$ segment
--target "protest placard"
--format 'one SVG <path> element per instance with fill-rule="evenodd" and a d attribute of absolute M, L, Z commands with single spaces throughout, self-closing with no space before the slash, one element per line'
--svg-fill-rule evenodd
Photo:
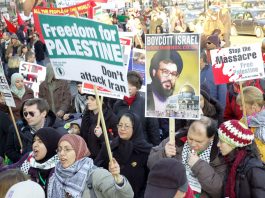
<path fill-rule="evenodd" d="M 141 49 L 133 48 L 132 61 L 131 60 L 128 69 L 128 71 L 134 71 L 138 72 L 141 76 L 143 80 L 143 82 L 142 86 L 140 90 L 141 92 L 145 92 L 146 91 L 145 74 L 145 50 Z"/>
<path fill-rule="evenodd" d="M 21 61 L 20 64 L 19 69 L 19 73 L 23 75 L 24 79 L 24 82 L 26 86 L 32 89 L 34 93 L 34 97 L 38 97 L 39 89 L 39 85 L 45 80 L 46 72 L 46 67 L 33 63 L 25 62 Z"/>
<path fill-rule="evenodd" d="M 102 87 L 98 86 L 97 89 L 98 89 L 98 93 L 101 97 L 102 96 L 110 98 L 114 98 L 121 99 L 125 96 L 124 95 L 114 92 L 108 90 Z M 83 82 L 82 85 L 82 91 L 83 93 L 95 95 L 94 90 L 93 84 L 87 82 Z"/>
<path fill-rule="evenodd" d="M 2 63 L 0 63 L 0 91 L 2 96 L 0 97 L 4 97 L 5 102 L 7 106 L 12 107 L 16 107 L 12 94 L 7 81 L 5 76 L 3 68 Z"/>
<path fill-rule="evenodd" d="M 104 87 L 108 90 L 124 95 L 128 94 L 127 75 L 127 70 L 123 63 L 123 55 L 118 34 L 117 27 L 112 25 L 108 25 L 91 20 L 82 18 L 76 18 L 68 16 L 64 16 L 44 15 L 40 14 L 38 24 L 40 24 L 42 33 L 53 68 L 57 79 L 62 79 L 80 81 L 86 81 L 98 86 Z"/>
<path fill-rule="evenodd" d="M 153 34 L 146 35 L 145 43 L 146 49 L 146 79 L 147 83 L 146 100 L 146 117 L 153 117 L 175 118 L 184 119 L 199 119 L 200 117 L 199 108 L 200 84 L 199 75 L 200 71 L 199 66 L 199 60 L 200 38 L 199 34 L 189 34 L 185 33 L 181 34 Z"/>
<path fill-rule="evenodd" d="M 214 50 L 210 50 L 215 84 L 225 84 L 231 82 L 242 81 L 260 78 L 264 78 L 264 69 L 261 50 L 260 43 L 256 43 L 258 44 L 253 44 L 249 45 L 224 48 Z"/>
<path fill-rule="evenodd" d="M 130 59 L 131 49 L 132 39 L 130 38 L 124 37 L 120 37 L 120 42 L 122 47 L 123 55 L 123 59 L 124 67 L 128 68 L 129 61 Z M 98 90 L 98 94 L 101 96 L 112 98 L 122 99 L 124 96 L 123 94 L 119 94 L 103 88 L 103 87 L 98 86 L 97 88 Z M 84 93 L 91 94 L 95 94 L 94 91 L 93 84 L 87 82 L 83 82 L 82 87 L 82 92 Z"/>

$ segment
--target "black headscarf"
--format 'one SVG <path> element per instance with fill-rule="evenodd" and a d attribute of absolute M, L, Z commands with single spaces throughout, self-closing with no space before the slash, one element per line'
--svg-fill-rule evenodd
<path fill-rule="evenodd" d="M 119 121 L 124 116 L 129 117 L 132 122 L 133 128 L 133 132 L 132 137 L 128 140 L 124 140 L 119 137 L 119 136 L 114 139 L 113 140 L 111 144 L 111 148 L 114 152 L 115 149 L 115 155 L 114 157 L 119 161 L 126 163 L 129 159 L 131 156 L 132 152 L 139 153 L 145 153 L 149 154 L 152 147 L 152 145 L 147 142 L 144 137 L 143 132 L 141 121 L 137 115 L 130 111 L 125 113 L 120 117 Z"/>
<path fill-rule="evenodd" d="M 36 136 L 41 139 L 41 140 L 45 146 L 47 150 L 47 152 L 45 156 L 42 160 L 35 160 L 39 163 L 43 163 L 50 159 L 52 157 L 56 154 L 56 151 L 58 144 L 59 141 L 62 136 L 61 134 L 54 129 L 50 127 L 45 127 L 40 129 L 34 134 L 34 138 Z"/>

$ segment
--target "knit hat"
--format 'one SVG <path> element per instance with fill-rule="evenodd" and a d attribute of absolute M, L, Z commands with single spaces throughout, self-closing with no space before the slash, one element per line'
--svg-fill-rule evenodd
<path fill-rule="evenodd" d="M 234 147 L 243 147 L 248 145 L 251 144 L 254 139 L 254 134 L 242 123 L 237 120 L 230 120 L 221 124 L 218 130 L 218 134 L 220 139 L 230 145 Z"/>
<path fill-rule="evenodd" d="M 186 175 L 186 171 L 184 166 L 181 161 L 171 158 L 164 158 L 159 161 L 152 167 L 148 176 L 147 185 L 144 198 L 149 198 L 174 197 L 174 196 L 178 190 L 182 191 L 183 192 L 187 192 L 188 188 L 188 183 Z"/>
<path fill-rule="evenodd" d="M 151 63 L 149 71 L 151 77 L 152 77 L 153 69 L 157 70 L 159 67 L 159 63 L 164 60 L 171 61 L 177 65 L 177 70 L 178 74 L 181 74 L 183 67 L 183 63 L 182 59 L 180 55 L 177 51 L 173 50 L 161 50 L 157 52 L 156 52 L 152 58 L 151 61 Z"/>
<path fill-rule="evenodd" d="M 207 38 L 207 42 L 211 42 L 212 43 L 218 48 L 220 47 L 220 40 L 218 36 L 216 35 L 212 35 Z"/>
<path fill-rule="evenodd" d="M 11 39 L 18 39 L 17 35 L 14 33 L 11 35 Z"/>
<path fill-rule="evenodd" d="M 48 160 L 56 154 L 56 152 L 57 146 L 59 141 L 62 136 L 58 131 L 50 127 L 45 127 L 40 129 L 35 133 L 34 138 L 35 136 L 39 137 L 45 146 L 47 150 L 47 153 L 44 159 L 37 161 L 40 163 L 42 163 Z"/>
<path fill-rule="evenodd" d="M 202 83 L 204 84 L 201 84 L 200 88 L 200 92 L 203 97 L 207 100 L 210 101 L 210 90 L 208 86 L 207 87 L 206 83 Z"/>
<path fill-rule="evenodd" d="M 45 194 L 44 191 L 41 186 L 37 183 L 30 180 L 28 180 L 26 181 L 20 182 L 14 185 L 10 188 L 6 194 L 5 198 L 41 198 L 45 198 Z"/>
<path fill-rule="evenodd" d="M 90 151 L 88 150 L 87 145 L 83 138 L 77 135 L 73 134 L 66 134 L 60 139 L 58 145 L 63 141 L 67 141 L 71 145 L 75 152 L 76 156 L 76 161 L 83 158 L 88 156 L 90 155 Z"/>

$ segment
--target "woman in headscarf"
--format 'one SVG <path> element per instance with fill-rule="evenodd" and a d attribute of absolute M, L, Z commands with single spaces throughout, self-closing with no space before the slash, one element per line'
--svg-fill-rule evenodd
<path fill-rule="evenodd" d="M 84 139 L 91 153 L 91 154 L 90 158 L 95 159 L 100 151 L 101 147 L 104 142 L 104 136 L 102 133 L 102 129 L 101 125 L 97 126 L 98 117 L 99 109 L 96 100 L 95 95 L 87 95 L 87 107 L 82 118 L 82 121 L 80 133 L 81 135 Z M 105 121 L 107 131 L 110 139 L 112 139 L 117 136 L 117 130 L 118 118 L 106 104 L 106 100 L 103 101 L 102 109 Z"/>
<path fill-rule="evenodd" d="M 78 198 L 85 197 L 83 198 L 96 197 L 101 198 L 105 197 L 114 198 L 126 198 L 133 197 L 133 192 L 129 183 L 126 178 L 120 175 L 120 168 L 118 163 L 114 160 L 112 164 L 110 164 L 109 168 L 110 172 L 104 169 L 96 167 L 93 163 L 92 159 L 88 157 L 90 154 L 85 142 L 80 136 L 72 134 L 67 134 L 62 137 L 59 142 L 57 151 L 59 156 L 60 162 L 56 166 L 54 175 L 50 179 L 48 190 L 48 198 L 73 198 L 71 197 Z M 115 181 L 113 175 L 115 175 L 116 179 Z"/>
<path fill-rule="evenodd" d="M 147 161 L 152 145 L 146 142 L 144 138 L 141 124 L 140 120 L 137 115 L 131 112 L 128 112 L 122 115 L 117 126 L 118 128 L 118 136 L 111 143 L 111 149 L 113 153 L 113 156 L 121 166 L 121 172 L 129 181 L 134 191 L 134 198 L 143 198 L 148 174 L 149 171 L 147 167 Z M 95 161 L 96 165 L 106 168 L 108 167 L 108 157 L 107 152 L 105 144 Z"/>
<path fill-rule="evenodd" d="M 70 109 L 71 103 L 71 95 L 69 86 L 67 81 L 65 80 L 55 79 L 55 75 L 51 64 L 47 64 L 46 75 L 46 79 L 40 84 L 39 91 L 39 98 L 43 98 L 47 100 L 48 104 L 49 103 L 52 110 L 57 116 L 57 117 L 62 118 L 66 112 L 67 113 Z"/>
<path fill-rule="evenodd" d="M 255 143 L 253 142 L 254 138 L 254 134 L 243 124 L 237 120 L 230 120 L 221 124 L 218 130 L 219 141 L 217 145 L 220 149 L 221 153 L 225 158 L 225 160 L 228 166 L 227 175 L 225 178 L 225 185 L 224 192 L 222 197 L 237 198 L 243 198 L 247 197 L 256 198 L 261 198 L 265 197 L 265 188 L 264 184 L 265 172 L 265 166 L 259 158 L 258 152 Z"/>
<path fill-rule="evenodd" d="M 10 88 L 15 102 L 16 107 L 12 107 L 12 111 L 14 115 L 16 121 L 20 119 L 20 110 L 22 105 L 25 100 L 29 99 L 34 98 L 34 94 L 32 90 L 26 86 L 25 86 L 24 82 L 24 78 L 21 74 L 17 73 L 14 73 L 11 77 L 11 84 Z M 5 111 L 3 112 L 9 113 L 9 111 L 7 107 L 4 103 L 4 100 L 2 104 L 0 104 L 0 110 Z"/>
<path fill-rule="evenodd" d="M 45 127 L 40 129 L 35 133 L 33 141 L 32 150 L 34 151 L 25 154 L 17 163 L 7 166 L 3 167 L 0 172 L 11 169 L 19 168 L 23 172 L 31 177 L 31 179 L 41 185 L 44 190 L 47 191 L 48 181 L 54 171 L 55 166 L 59 161 L 58 157 L 56 153 L 56 149 L 59 141 L 61 137 L 60 133 L 54 129 L 49 127 Z"/>

